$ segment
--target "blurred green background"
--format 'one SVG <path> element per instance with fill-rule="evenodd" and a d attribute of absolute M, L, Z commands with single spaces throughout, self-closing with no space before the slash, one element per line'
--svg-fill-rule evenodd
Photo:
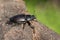
<path fill-rule="evenodd" d="M 49 28 L 53 30 L 59 34 L 60 34 L 60 4 L 59 0 L 25 0 L 28 12 L 30 12 L 30 13 L 35 15 L 38 21 L 44 24 L 49 27 Z"/>

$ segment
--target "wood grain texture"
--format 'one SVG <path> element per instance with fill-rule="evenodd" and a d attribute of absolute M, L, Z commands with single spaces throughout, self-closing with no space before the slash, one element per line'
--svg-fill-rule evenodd
<path fill-rule="evenodd" d="M 22 29 L 22 25 L 18 25 L 14 26 L 12 25 L 8 25 L 7 26 L 6 21 L 8 21 L 9 18 L 15 15 L 23 13 L 25 14 L 29 14 L 26 12 L 26 7 L 24 1 L 22 0 L 0 0 L 0 40 L 60 40 L 60 35 L 59 35 L 50 29 L 48 28 L 44 25 L 43 24 L 36 21 L 32 21 L 31 23 L 33 27 L 34 26 L 35 27 L 34 31 L 36 32 L 34 33 L 33 34 L 33 29 L 29 28 L 31 27 L 27 25 L 29 24 L 26 24 L 24 30 Z"/>

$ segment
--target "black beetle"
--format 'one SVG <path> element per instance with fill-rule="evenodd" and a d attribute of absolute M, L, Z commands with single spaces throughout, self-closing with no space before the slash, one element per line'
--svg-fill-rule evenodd
<path fill-rule="evenodd" d="M 11 23 L 18 24 L 23 24 L 23 30 L 25 25 L 27 22 L 30 27 L 31 25 L 31 28 L 33 28 L 35 27 L 32 27 L 30 21 L 35 20 L 36 19 L 34 15 L 30 15 L 21 14 L 17 15 L 16 15 L 8 19 L 10 20 L 6 22 L 8 23 L 6 24 L 13 24 Z"/>

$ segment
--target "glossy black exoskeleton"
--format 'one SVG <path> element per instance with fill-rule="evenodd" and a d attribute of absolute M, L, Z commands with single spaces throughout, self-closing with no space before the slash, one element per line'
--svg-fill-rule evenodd
<path fill-rule="evenodd" d="M 14 24 L 12 23 L 17 24 L 23 24 L 23 30 L 25 25 L 27 22 L 30 27 L 31 25 L 30 21 L 34 20 L 35 19 L 36 19 L 34 15 L 30 15 L 20 14 L 21 15 L 16 15 L 12 17 L 10 17 L 8 22 L 6 23 L 9 24 Z M 32 26 L 31 28 L 33 28 Z"/>

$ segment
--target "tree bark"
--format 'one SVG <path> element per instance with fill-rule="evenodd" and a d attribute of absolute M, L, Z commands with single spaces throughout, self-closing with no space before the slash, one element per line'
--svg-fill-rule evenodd
<path fill-rule="evenodd" d="M 48 28 L 44 25 L 43 24 L 36 21 L 32 21 L 31 23 L 33 27 L 34 26 L 35 29 L 33 30 L 34 29 L 30 28 L 31 27 L 27 25 L 29 24 L 26 24 L 24 30 L 22 29 L 22 25 L 14 25 L 16 26 L 11 25 L 7 25 L 6 23 L 9 19 L 11 17 L 15 15 L 21 14 L 25 13 L 23 14 L 26 14 L 25 9 L 26 11 L 26 7 L 25 4 L 23 0 L 0 0 L 0 40 L 60 40 L 60 35 L 59 35 L 50 29 Z M 35 31 L 35 33 L 32 32 Z"/>

